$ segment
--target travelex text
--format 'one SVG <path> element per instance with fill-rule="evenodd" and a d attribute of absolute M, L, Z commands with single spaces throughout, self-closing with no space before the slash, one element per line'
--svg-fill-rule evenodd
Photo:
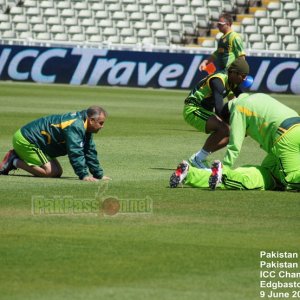
<path fill-rule="evenodd" d="M 206 72 L 199 72 L 198 67 L 201 62 L 208 55 L 184 53 L 151 52 L 133 51 L 123 51 L 89 48 L 38 47 L 28 46 L 18 46 L 0 45 L 0 80 L 22 81 L 44 83 L 63 83 L 75 85 L 110 85 L 140 87 L 191 89 L 201 79 L 206 76 Z M 282 93 L 300 94 L 300 58 L 246 57 L 251 69 L 250 74 L 255 80 L 249 90 L 251 92 Z"/>

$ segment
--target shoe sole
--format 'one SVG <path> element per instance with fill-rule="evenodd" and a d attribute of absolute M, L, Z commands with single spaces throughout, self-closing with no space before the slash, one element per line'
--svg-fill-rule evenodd
<path fill-rule="evenodd" d="M 217 163 L 213 163 L 211 168 L 212 174 L 209 178 L 209 187 L 211 190 L 215 190 L 218 182 L 218 170 L 219 164 Z"/>
<path fill-rule="evenodd" d="M 10 170 L 7 170 L 9 166 L 10 165 L 5 165 L 7 164 L 9 159 L 12 156 L 10 155 L 14 155 L 14 150 L 10 150 L 5 156 L 0 165 L 0 175 L 8 175 L 8 174 Z"/>
<path fill-rule="evenodd" d="M 170 183 L 169 184 L 171 188 L 175 188 L 179 185 L 180 181 L 180 176 L 184 173 L 186 169 L 186 165 L 184 163 L 180 163 L 177 168 L 175 172 L 171 175 L 170 179 Z"/>

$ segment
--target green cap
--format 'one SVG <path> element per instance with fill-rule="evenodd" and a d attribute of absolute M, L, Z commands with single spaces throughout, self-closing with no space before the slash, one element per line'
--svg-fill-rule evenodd
<path fill-rule="evenodd" d="M 246 60 L 242 57 L 239 57 L 229 66 L 228 71 L 235 71 L 241 74 L 245 74 L 245 75 L 249 74 L 249 66 Z"/>

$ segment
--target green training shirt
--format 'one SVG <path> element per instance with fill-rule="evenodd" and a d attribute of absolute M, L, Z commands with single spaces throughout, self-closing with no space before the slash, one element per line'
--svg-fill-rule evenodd
<path fill-rule="evenodd" d="M 229 141 L 223 164 L 231 167 L 240 153 L 243 141 L 246 135 L 251 137 L 258 142 L 262 149 L 269 153 L 270 153 L 272 148 L 278 137 L 277 132 L 282 122 L 288 118 L 297 117 L 298 113 L 270 96 L 262 93 L 259 93 L 250 95 L 242 93 L 240 97 L 229 102 L 230 118 L 230 134 Z"/>
<path fill-rule="evenodd" d="M 87 113 L 86 110 L 72 113 L 68 113 L 61 115 L 51 115 L 35 120 L 21 128 L 22 135 L 31 143 L 35 145 L 50 157 L 57 157 L 67 155 L 76 175 L 81 179 L 89 175 L 88 174 L 87 167 L 95 178 L 102 178 L 103 174 L 103 170 L 98 160 L 94 141 L 91 133 L 86 132 L 86 127 Z"/>
<path fill-rule="evenodd" d="M 233 31 L 231 31 L 226 34 L 222 36 L 221 37 L 218 42 L 218 46 L 217 50 L 213 53 L 213 56 L 216 62 L 220 69 L 224 69 L 228 67 L 235 59 L 241 56 L 245 55 L 244 46 L 243 47 L 243 42 L 239 34 Z"/>
<path fill-rule="evenodd" d="M 241 91 L 238 85 L 230 85 L 228 81 L 228 76 L 226 72 L 220 71 L 206 77 L 200 81 L 190 93 L 185 102 L 190 103 L 197 106 L 202 107 L 212 112 L 216 106 L 216 100 L 210 83 L 212 79 L 217 78 L 221 80 L 224 87 L 223 91 L 221 93 L 221 98 L 226 98 L 231 91 L 237 96 L 241 93 Z"/>

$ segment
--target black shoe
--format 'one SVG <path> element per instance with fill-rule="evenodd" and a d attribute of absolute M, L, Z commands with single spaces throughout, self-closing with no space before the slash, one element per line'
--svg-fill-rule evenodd
<path fill-rule="evenodd" d="M 13 149 L 9 151 L 8 151 L 4 158 L 0 164 L 0 175 L 8 175 L 8 174 L 11 170 L 16 169 L 13 165 L 13 160 L 18 157 Z"/>

